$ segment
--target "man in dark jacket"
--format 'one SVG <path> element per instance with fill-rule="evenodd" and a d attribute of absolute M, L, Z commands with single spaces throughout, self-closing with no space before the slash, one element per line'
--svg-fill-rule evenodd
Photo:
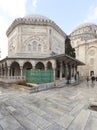
<path fill-rule="evenodd" d="M 91 77 L 92 83 L 95 81 L 95 76 L 93 76 Z"/>

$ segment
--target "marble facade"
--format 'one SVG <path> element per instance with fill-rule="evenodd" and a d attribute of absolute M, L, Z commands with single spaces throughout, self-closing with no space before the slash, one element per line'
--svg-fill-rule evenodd
<path fill-rule="evenodd" d="M 97 25 L 86 23 L 87 24 L 83 24 L 77 27 L 70 35 L 71 43 L 72 47 L 74 47 L 76 52 L 76 59 L 77 59 L 85 63 L 87 65 L 79 67 L 78 66 L 78 71 L 82 74 L 80 75 L 86 76 L 90 76 L 94 75 L 97 76 L 97 59 L 96 61 L 97 55 Z"/>

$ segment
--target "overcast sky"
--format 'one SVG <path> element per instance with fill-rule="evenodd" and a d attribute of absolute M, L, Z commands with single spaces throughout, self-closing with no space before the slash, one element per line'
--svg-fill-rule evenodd
<path fill-rule="evenodd" d="M 6 57 L 8 54 L 7 55 L 8 49 L 8 44 L 6 34 L 6 32 L 8 28 L 15 18 L 22 17 L 27 16 L 25 15 L 38 14 L 43 15 L 53 20 L 56 24 L 60 26 L 60 27 L 66 34 L 70 34 L 73 30 L 76 27 L 84 22 L 97 24 L 97 0 L 0 0 L 0 41 L 1 55 L 1 59 Z"/>

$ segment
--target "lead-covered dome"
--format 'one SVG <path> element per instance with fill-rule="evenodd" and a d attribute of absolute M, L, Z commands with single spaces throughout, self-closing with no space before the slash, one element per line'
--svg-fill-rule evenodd
<path fill-rule="evenodd" d="M 29 15 L 22 18 L 29 20 L 27 19 L 38 20 L 43 20 L 50 21 L 54 22 L 52 20 L 45 16 L 36 14 L 32 14 L 34 15 Z"/>
<path fill-rule="evenodd" d="M 77 30 L 78 30 L 82 28 L 91 27 L 89 26 L 94 27 L 96 26 L 97 28 L 97 25 L 96 25 L 92 23 L 84 23 L 82 24 L 81 24 L 74 29 Z"/>
<path fill-rule="evenodd" d="M 63 35 L 66 36 L 66 35 L 56 23 L 50 19 L 44 16 L 35 14 L 34 15 L 30 15 L 20 18 L 15 19 L 11 25 L 8 29 L 6 33 L 7 35 L 8 36 L 13 29 L 18 25 L 22 24 L 25 25 L 42 25 L 43 27 L 43 25 L 47 26 L 45 25 L 50 26 L 52 26 L 54 28 Z"/>
<path fill-rule="evenodd" d="M 72 39 L 76 39 L 80 38 L 82 40 L 88 40 L 97 38 L 97 25 L 90 23 L 85 23 L 78 26 L 78 27 L 74 29 L 74 30 L 70 35 L 70 36 Z"/>

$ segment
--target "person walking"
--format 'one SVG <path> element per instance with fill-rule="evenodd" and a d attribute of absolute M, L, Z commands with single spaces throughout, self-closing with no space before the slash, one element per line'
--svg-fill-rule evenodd
<path fill-rule="evenodd" d="M 89 80 L 89 76 L 86 77 L 87 82 L 87 84 Z"/>
<path fill-rule="evenodd" d="M 68 75 L 67 78 L 67 83 L 65 84 L 69 84 L 70 82 L 70 75 Z"/>
<path fill-rule="evenodd" d="M 94 74 L 91 78 L 92 83 L 95 81 L 95 77 Z"/>
<path fill-rule="evenodd" d="M 95 79 L 96 79 L 97 82 L 97 75 Z"/>

